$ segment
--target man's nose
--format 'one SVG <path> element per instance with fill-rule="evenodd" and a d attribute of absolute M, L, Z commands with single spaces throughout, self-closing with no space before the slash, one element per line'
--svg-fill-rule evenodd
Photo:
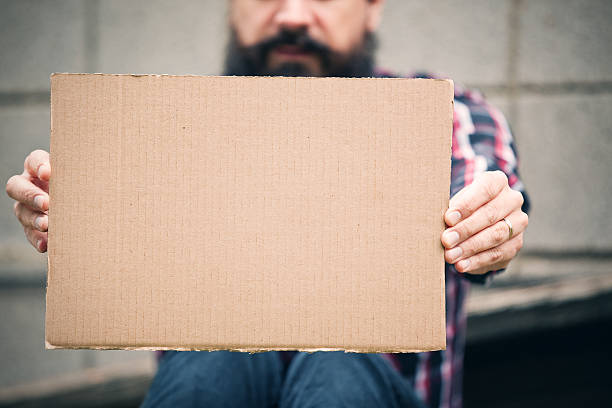
<path fill-rule="evenodd" d="M 290 30 L 304 29 L 313 23 L 313 19 L 314 17 L 311 9 L 310 0 L 281 0 L 281 4 L 275 16 L 275 22 L 282 28 Z"/>

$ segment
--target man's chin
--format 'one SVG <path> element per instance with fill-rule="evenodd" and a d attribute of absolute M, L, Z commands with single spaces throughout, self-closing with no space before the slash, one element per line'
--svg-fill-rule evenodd
<path fill-rule="evenodd" d="M 287 76 L 291 77 L 300 76 L 321 76 L 321 72 L 315 72 L 306 65 L 302 63 L 296 62 L 287 62 L 276 65 L 268 70 L 267 74 L 271 76 Z"/>

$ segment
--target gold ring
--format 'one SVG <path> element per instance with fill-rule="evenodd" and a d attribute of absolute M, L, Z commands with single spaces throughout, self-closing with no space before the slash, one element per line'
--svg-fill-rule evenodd
<path fill-rule="evenodd" d="M 507 218 L 503 218 L 503 220 L 507 225 L 509 229 L 509 236 L 508 240 L 510 240 L 512 238 L 513 234 L 513 228 L 511 223 Z"/>

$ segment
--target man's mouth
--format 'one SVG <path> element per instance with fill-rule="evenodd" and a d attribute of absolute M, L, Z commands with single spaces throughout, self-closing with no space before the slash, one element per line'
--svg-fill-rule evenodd
<path fill-rule="evenodd" d="M 278 46 L 273 49 L 273 51 L 280 56 L 287 57 L 303 57 L 311 54 L 303 48 L 297 45 L 284 44 Z"/>

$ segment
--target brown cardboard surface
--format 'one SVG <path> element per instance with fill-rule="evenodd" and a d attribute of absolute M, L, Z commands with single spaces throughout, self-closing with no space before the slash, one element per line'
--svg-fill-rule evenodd
<path fill-rule="evenodd" d="M 54 74 L 51 79 L 51 167 L 46 338 L 48 348 L 202 349 L 263 350 L 282 349 L 406 352 L 445 349 L 444 261 L 440 237 L 449 196 L 453 90 L 452 81 L 417 79 L 373 79 L 161 76 Z"/>

